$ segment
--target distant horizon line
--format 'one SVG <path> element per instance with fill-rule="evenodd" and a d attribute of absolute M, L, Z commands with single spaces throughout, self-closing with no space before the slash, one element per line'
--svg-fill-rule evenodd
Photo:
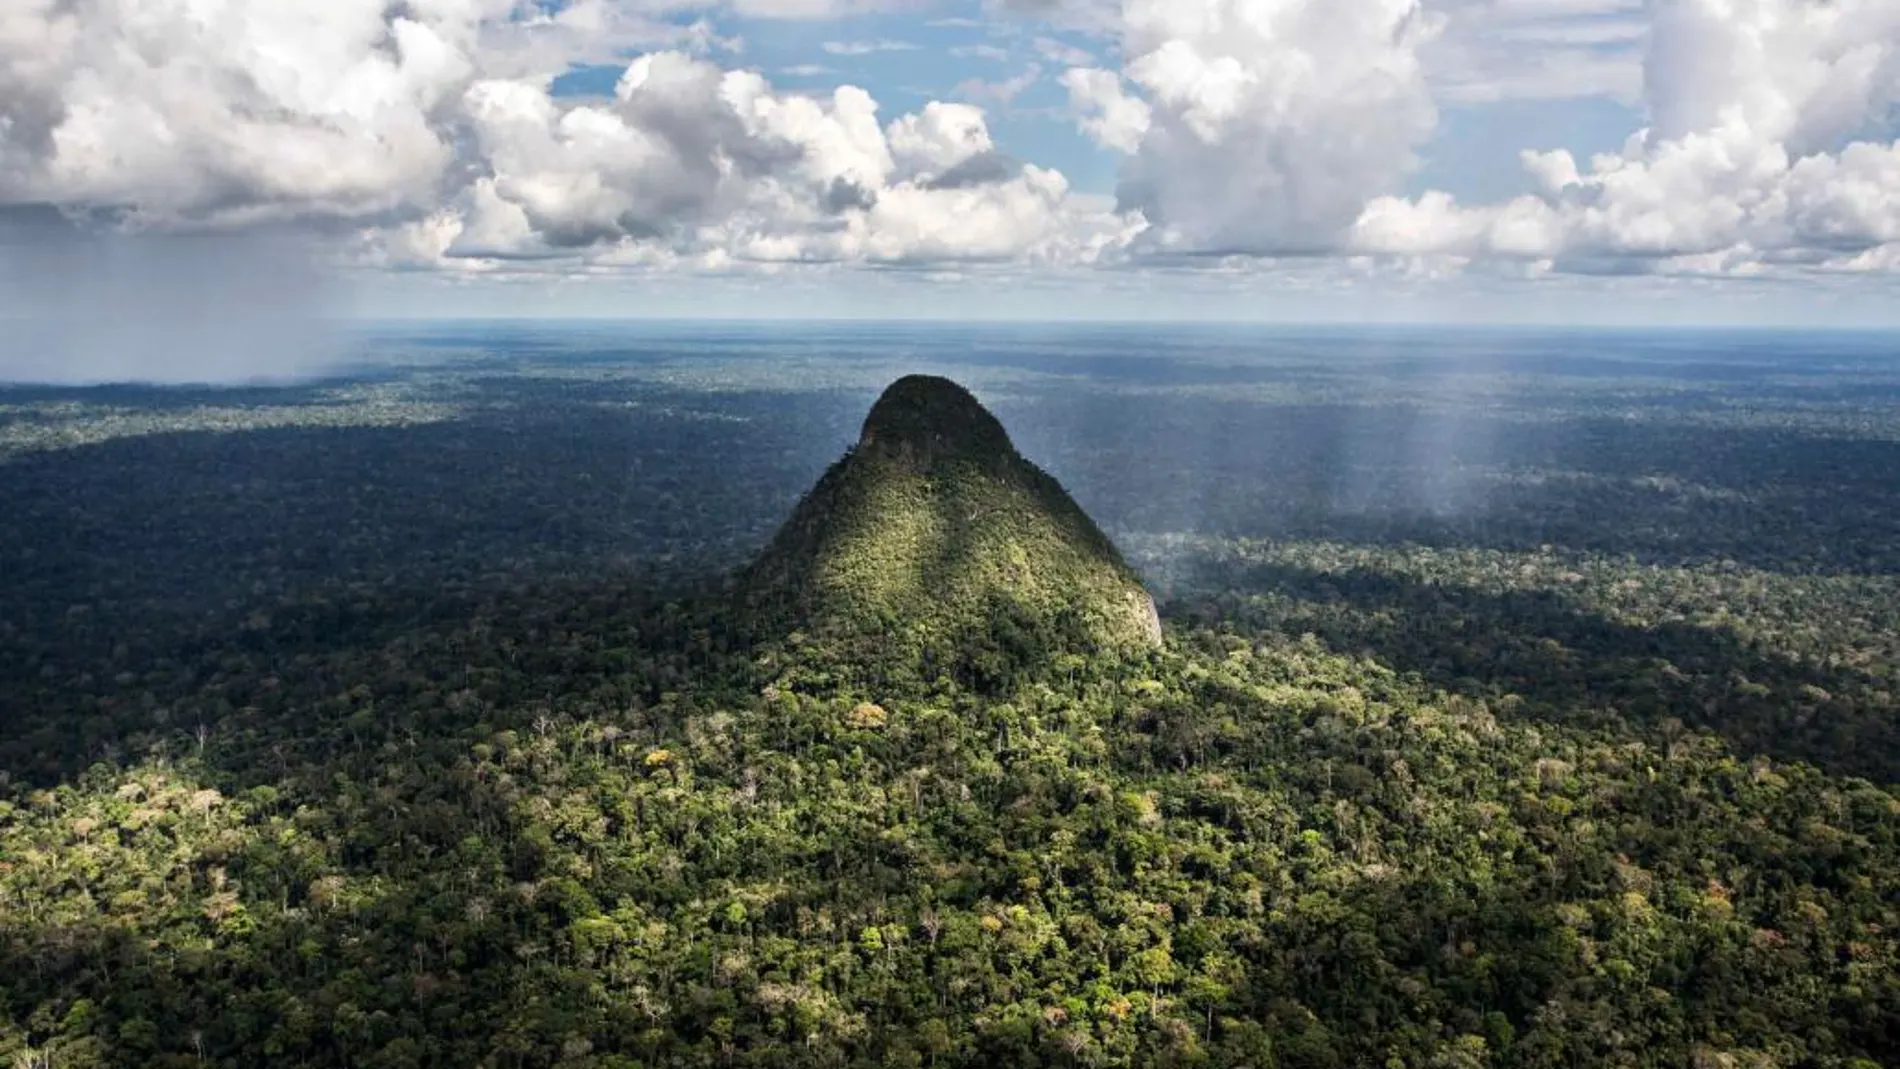
<path fill-rule="evenodd" d="M 1269 320 L 1196 318 L 1078 319 L 883 317 L 767 316 L 751 317 L 713 316 L 500 316 L 437 316 L 319 317 L 317 321 L 348 326 L 504 325 L 693 326 L 756 327 L 783 326 L 913 327 L 952 327 L 962 329 L 1021 327 L 1097 328 L 1184 327 L 1387 332 L 1430 330 L 1600 332 L 1607 333 L 1680 332 L 1684 331 L 1774 334 L 1900 334 L 1900 323 L 1833 325 L 1776 324 L 1743 324 L 1708 322 L 1648 323 L 1522 322 L 1432 320 L 1375 322 L 1336 320 Z"/>
<path fill-rule="evenodd" d="M 1303 333 L 1396 335 L 1430 332 L 1638 335 L 1700 334 L 1900 337 L 1900 322 L 1829 324 L 1720 322 L 1716 321 L 1626 322 L 1447 320 L 1420 319 L 1384 321 L 1150 317 L 1121 319 L 892 316 L 673 316 L 576 314 L 572 315 L 343 315 L 303 317 L 279 326 L 303 325 L 350 331 L 368 331 L 392 329 L 536 327 L 746 329 L 786 328 L 921 329 L 938 328 L 969 331 L 1033 328 L 1077 330 L 1158 329 Z M 17 323 L 57 329 L 64 320 L 0 310 L 0 324 Z M 116 320 L 122 327 L 165 322 L 163 317 L 132 317 Z"/>

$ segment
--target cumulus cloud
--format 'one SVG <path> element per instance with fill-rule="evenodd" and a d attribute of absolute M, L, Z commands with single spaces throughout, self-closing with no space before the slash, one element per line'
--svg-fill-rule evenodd
<path fill-rule="evenodd" d="M 545 77 L 626 48 L 683 40 L 710 41 L 706 25 L 652 21 L 637 5 L 601 0 L 574 0 L 549 13 L 527 0 L 420 0 L 396 6 L 381 0 L 328 0 L 321 4 L 283 4 L 238 0 L 14 0 L 0 9 L 0 203 L 52 203 L 112 211 L 140 225 L 247 224 L 297 217 L 361 217 L 393 212 L 431 199 L 443 184 L 456 181 L 458 106 L 468 85 L 483 77 Z"/>
<path fill-rule="evenodd" d="M 217 230 L 314 223 L 319 233 L 352 234 L 345 262 L 405 269 L 505 274 L 538 263 L 649 265 L 1095 257 L 1099 230 L 1120 228 L 1095 205 L 1081 209 L 1058 171 L 1023 165 L 996 150 L 981 109 L 937 103 L 887 122 L 868 93 L 848 86 L 820 96 L 780 91 L 758 72 L 724 69 L 700 53 L 723 42 L 707 23 L 683 23 L 671 13 L 701 5 L 660 0 L 573 0 L 554 9 L 528 0 L 341 0 L 301 7 L 246 0 L 19 0 L 0 9 L 0 205 L 49 205 L 125 233 Z M 630 62 L 611 99 L 564 99 L 552 93 L 552 78 L 575 62 L 675 42 L 688 49 L 647 51 Z M 736 0 L 724 8 L 755 17 L 819 17 L 889 5 L 828 0 Z M 842 57 L 914 48 L 906 41 L 831 41 L 823 50 Z M 1007 101 L 1028 79 L 983 88 L 983 95 Z"/>
<path fill-rule="evenodd" d="M 1173 251 L 1299 252 L 1335 247 L 1370 197 L 1396 189 L 1414 163 L 1414 151 L 1435 129 L 1436 114 L 1418 54 L 1439 25 L 1415 0 L 1290 0 L 1273 4 L 1238 0 L 1125 0 L 1120 10 L 1123 71 L 1076 67 L 1063 77 L 1084 128 L 1105 147 L 1127 153 L 1120 199 L 1152 223 L 1151 244 Z"/>
<path fill-rule="evenodd" d="M 350 215 L 385 209 L 426 191 L 446 167 L 452 153 L 427 117 L 469 75 L 474 12 L 454 11 L 428 21 L 385 18 L 381 2 L 349 0 L 323 6 L 198 4 L 177 0 L 25 0 L 0 17 L 0 192 L 11 202 L 44 200 L 118 207 L 164 220 L 186 217 L 247 217 L 308 208 Z"/>
<path fill-rule="evenodd" d="M 1429 252 L 1560 260 L 1591 268 L 1748 274 L 1776 265 L 1817 265 L 1868 271 L 1885 262 L 1883 249 L 1900 240 L 1900 142 L 1891 140 L 1900 92 L 1900 6 L 1880 0 L 1655 0 L 1643 93 L 1654 123 L 1631 137 L 1622 151 L 1579 164 L 1567 151 L 1526 152 L 1524 162 L 1542 193 L 1501 205 L 1460 206 L 1444 194 L 1372 200 L 1353 230 L 1361 249 L 1405 255 Z"/>
<path fill-rule="evenodd" d="M 966 59 L 1022 58 L 1016 78 L 966 80 L 942 101 L 890 116 L 861 88 L 798 92 L 741 68 L 717 17 L 816 18 L 906 7 L 902 0 L 483 0 L 338 0 L 304 5 L 248 0 L 11 0 L 0 4 L 0 206 L 45 205 L 123 232 L 303 231 L 346 246 L 347 263 L 501 276 L 525 272 L 773 269 L 784 264 L 1105 263 L 1233 264 L 1310 253 L 1406 262 L 1397 270 L 1436 273 L 1478 265 L 1518 273 L 1648 271 L 1693 274 L 1900 270 L 1900 4 L 1890 0 L 988 0 L 987 12 L 1038 23 L 1013 28 L 1013 47 L 967 46 Z M 1444 192 L 1406 195 L 1417 151 L 1435 135 L 1438 104 L 1602 94 L 1640 102 L 1650 122 L 1618 151 L 1583 160 L 1554 145 L 1528 146 L 1525 197 L 1469 205 Z M 1066 89 L 1075 122 L 1102 148 L 1122 158 L 1115 199 L 1079 196 L 1025 144 L 997 145 L 980 102 L 1009 104 L 1046 75 Z M 563 98 L 552 80 L 576 62 L 626 66 L 610 97 Z M 900 39 L 833 40 L 813 50 L 844 58 L 916 47 Z M 809 62 L 780 71 L 804 79 L 834 73 Z"/>
<path fill-rule="evenodd" d="M 888 263 L 1021 257 L 1068 261 L 1093 255 L 1094 211 L 1077 207 L 1060 173 L 1015 162 L 998 151 L 980 107 L 938 102 L 884 124 L 870 95 L 847 85 L 823 97 L 781 93 L 756 72 L 727 71 L 703 59 L 669 51 L 640 57 L 628 67 L 611 102 L 563 103 L 536 83 L 485 80 L 469 88 L 465 105 L 479 157 L 488 170 L 440 210 L 417 222 L 367 232 L 357 250 L 368 261 L 391 266 L 493 271 L 506 264 L 569 256 L 624 265 L 690 262 L 708 264 L 862 261 Z"/>
<path fill-rule="evenodd" d="M 1103 147 L 1128 155 L 1139 152 L 1152 124 L 1152 111 L 1145 99 L 1127 93 L 1123 80 L 1116 73 L 1101 69 L 1083 68 L 1066 71 L 1061 79 L 1080 115 L 1080 127 Z"/>

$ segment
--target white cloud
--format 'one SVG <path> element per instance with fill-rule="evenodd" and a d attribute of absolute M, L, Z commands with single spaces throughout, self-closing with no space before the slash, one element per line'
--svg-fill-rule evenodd
<path fill-rule="evenodd" d="M 979 79 L 968 79 L 957 86 L 956 95 L 967 99 L 992 100 L 1007 105 L 1041 81 L 1043 72 L 1039 65 L 1031 64 L 1028 68 L 1009 78 L 998 81 Z"/>
<path fill-rule="evenodd" d="M 1867 273 L 1900 274 L 1900 241 L 1879 246 L 1856 254 L 1837 257 L 1824 262 L 1819 268 L 1823 270 L 1847 273 Z"/>
<path fill-rule="evenodd" d="M 1526 152 L 1525 162 L 1544 194 L 1501 205 L 1462 207 L 1443 195 L 1372 201 L 1354 228 L 1354 244 L 1371 252 L 1412 255 L 1422 251 L 1525 258 L 1563 257 L 1584 266 L 1608 264 L 1619 270 L 1747 275 L 1819 264 L 1849 270 L 1879 269 L 1886 261 L 1883 249 L 1900 239 L 1900 142 L 1889 141 L 1900 96 L 1900 6 L 1881 0 L 1655 0 L 1644 91 L 1654 126 L 1633 136 L 1622 151 L 1579 165 L 1566 151 Z"/>
<path fill-rule="evenodd" d="M 909 42 L 885 39 L 860 41 L 826 41 L 821 46 L 824 52 L 836 56 L 854 57 L 880 53 L 914 51 L 918 50 L 919 46 Z"/>
<path fill-rule="evenodd" d="M 1414 163 L 1414 149 L 1432 135 L 1437 119 L 1417 53 L 1437 24 L 1414 0 L 1125 0 L 1121 9 L 1125 80 L 1102 70 L 1074 69 L 1064 77 L 1087 130 L 1105 146 L 1130 153 L 1123 172 L 1123 200 L 1155 224 L 1151 242 L 1175 251 L 1301 252 L 1336 245 L 1369 198 L 1397 187 Z"/>
<path fill-rule="evenodd" d="M 1119 25 L 1120 0 L 984 0 L 984 9 L 994 16 L 1006 19 L 1030 19 L 1064 29 L 1090 33 L 1113 33 Z"/>
<path fill-rule="evenodd" d="M 994 151 L 994 144 L 981 109 L 967 104 L 932 103 L 920 112 L 901 117 L 888 127 L 888 145 L 897 167 L 908 177 L 927 175 L 946 170 L 967 159 Z"/>
<path fill-rule="evenodd" d="M 955 46 L 949 50 L 951 56 L 958 58 L 975 58 L 998 62 L 1007 62 L 1011 57 L 1009 50 L 995 45 L 987 44 L 975 44 L 977 45 Z"/>
<path fill-rule="evenodd" d="M 1080 125 L 1100 146 L 1128 155 L 1138 152 L 1152 124 L 1152 111 L 1145 100 L 1127 93 L 1121 78 L 1113 72 L 1100 69 L 1070 69 L 1060 78 L 1080 116 Z"/>
<path fill-rule="evenodd" d="M 533 82 L 484 81 L 470 88 L 464 105 L 479 154 L 490 171 L 425 220 L 367 234 L 357 252 L 363 263 L 487 271 L 549 257 L 608 268 L 759 263 L 867 262 L 888 263 L 1004 259 L 1073 264 L 1106 254 L 1098 235 L 1123 225 L 1098 208 L 1072 199 L 1065 179 L 1057 172 L 1016 163 L 999 153 L 980 107 L 939 102 L 881 125 L 871 96 L 849 86 L 822 97 L 780 93 L 756 72 L 728 71 L 680 52 L 642 56 L 629 67 L 611 104 L 559 102 Z"/>
<path fill-rule="evenodd" d="M 1789 223 L 1798 241 L 1823 248 L 1847 246 L 1883 245 L 1900 241 L 1900 141 L 1892 144 L 1854 143 L 1838 154 L 1819 154 L 1802 159 L 1789 170 L 1784 183 L 1787 197 Z"/>
<path fill-rule="evenodd" d="M 1044 75 L 1035 65 L 1004 81 L 966 80 L 955 96 L 892 119 L 860 88 L 797 93 L 709 59 L 741 46 L 720 34 L 719 14 L 806 19 L 905 6 L 873 0 L 576 0 L 552 15 L 526 0 L 333 0 L 317 6 L 246 0 L 0 0 L 0 205 L 44 204 L 153 231 L 315 223 L 317 235 L 355 234 L 351 260 L 399 269 L 481 274 L 779 270 L 789 263 L 1195 264 L 1253 279 L 1259 258 L 1326 253 L 1414 279 L 1460 271 L 1525 276 L 1582 271 L 1706 275 L 1900 272 L 1900 4 L 1892 0 L 994 0 L 987 9 L 1018 17 L 1012 48 L 974 43 L 951 51 L 966 58 L 1036 58 L 1066 87 L 1077 123 L 1097 144 L 1124 157 L 1116 202 L 1077 196 L 1061 173 L 1013 158 L 974 102 L 1011 102 Z M 1436 103 L 1607 95 L 1642 104 L 1651 122 L 1619 151 L 1583 161 L 1551 145 L 1525 146 L 1533 196 L 1469 205 L 1443 192 L 1403 196 L 1417 150 L 1436 132 Z M 550 81 L 573 63 L 607 60 L 640 49 L 610 99 L 556 99 Z M 901 39 L 830 40 L 822 52 L 847 57 L 916 49 Z M 1078 25 L 1106 31 L 1096 55 L 1070 43 Z M 782 71 L 806 79 L 836 74 L 809 62 Z"/>
<path fill-rule="evenodd" d="M 454 110 L 465 88 L 480 77 L 542 77 L 641 43 L 705 39 L 705 26 L 651 22 L 636 9 L 602 0 L 577 0 L 551 16 L 510 0 L 423 0 L 395 7 L 380 0 L 329 0 L 322 4 L 283 4 L 233 0 L 12 0 L 0 9 L 0 203 L 47 202 L 128 213 L 143 224 L 242 223 L 303 216 L 366 216 L 430 200 L 456 164 Z"/>
<path fill-rule="evenodd" d="M 1448 194 L 1435 191 L 1414 199 L 1380 197 L 1370 202 L 1353 227 L 1353 245 L 1364 251 L 1407 257 L 1440 255 L 1469 256 L 1481 253 L 1537 261 L 1550 259 L 1562 251 L 1562 225 L 1543 201 L 1534 197 L 1521 197 L 1502 205 L 1465 209 Z"/>
<path fill-rule="evenodd" d="M 1631 103 L 1640 96 L 1643 78 L 1642 57 L 1649 25 L 1645 0 L 1426 0 L 1428 9 L 1444 18 L 1444 30 L 1422 53 L 1434 94 L 1442 102 L 1476 104 L 1513 100 L 1555 100 L 1598 96 Z"/>
<path fill-rule="evenodd" d="M 1632 51 L 1605 52 L 1592 48 L 1506 46 L 1500 38 L 1489 42 L 1498 47 L 1499 55 L 1495 63 L 1473 58 L 1447 61 L 1434 58 L 1432 84 L 1435 99 L 1446 104 L 1478 106 L 1516 101 L 1545 102 L 1594 97 L 1629 104 L 1640 99 L 1642 80 L 1641 62 Z"/>
<path fill-rule="evenodd" d="M 970 259 L 1016 259 L 1026 255 L 1053 260 L 1065 259 L 1062 207 L 1069 186 L 1058 172 L 1029 167 L 1015 180 L 966 188 L 934 189 L 912 183 L 900 184 L 881 197 L 853 241 L 863 241 L 863 255 L 872 260 L 888 262 Z"/>
<path fill-rule="evenodd" d="M 44 200 L 129 208 L 160 219 L 182 216 L 251 216 L 310 206 L 345 214 L 385 209 L 427 191 L 452 155 L 427 116 L 468 78 L 474 21 L 464 11 L 430 22 L 384 18 L 381 3 L 353 0 L 318 7 L 199 5 L 180 0 L 84 0 L 72 5 L 30 0 L 24 9 L 10 4 L 0 34 L 0 197 L 14 202 Z"/>
<path fill-rule="evenodd" d="M 1033 45 L 1039 55 L 1052 63 L 1067 67 L 1091 67 L 1097 63 L 1098 59 L 1093 53 L 1053 38 L 1040 36 L 1033 39 Z"/>
<path fill-rule="evenodd" d="M 868 93 L 848 86 L 818 97 L 778 91 L 758 73 L 727 70 L 687 51 L 648 52 L 631 62 L 611 99 L 555 99 L 549 80 L 576 59 L 639 41 L 675 41 L 697 50 L 724 45 L 707 23 L 643 22 L 669 4 L 578 0 L 552 15 L 510 0 L 413 0 L 396 14 L 381 0 L 283 6 L 254 0 L 20 0 L 0 10 L 0 205 L 46 203 L 86 213 L 106 212 L 149 228 L 235 226 L 273 220 L 358 221 L 351 261 L 405 269 L 501 274 L 539 263 L 611 268 L 824 260 L 902 262 L 1019 256 L 1058 263 L 1099 255 L 1099 233 L 1126 225 L 1074 200 L 1060 173 L 1017 163 L 997 151 L 980 108 L 936 103 L 885 125 Z M 832 42 L 825 51 L 846 56 L 914 48 L 903 41 Z M 751 4 L 749 13 L 790 18 L 842 5 Z M 1021 90 L 1008 83 L 988 91 L 1001 100 Z"/>

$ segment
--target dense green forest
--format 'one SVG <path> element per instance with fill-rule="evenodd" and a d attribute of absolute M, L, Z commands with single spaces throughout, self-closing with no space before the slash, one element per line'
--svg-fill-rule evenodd
<path fill-rule="evenodd" d="M 494 328 L 383 340 L 404 359 L 335 381 L 246 389 L 16 388 L 0 399 L 0 1055 L 16 1066 L 631 1066 L 1876 1067 L 1900 1060 L 1900 386 L 1890 339 L 1583 335 L 1410 339 L 875 329 L 663 336 Z M 966 383 L 1113 538 L 1159 600 L 1168 638 L 1152 650 L 1005 613 L 929 659 L 735 610 L 732 581 L 845 449 L 883 386 L 921 368 Z"/>

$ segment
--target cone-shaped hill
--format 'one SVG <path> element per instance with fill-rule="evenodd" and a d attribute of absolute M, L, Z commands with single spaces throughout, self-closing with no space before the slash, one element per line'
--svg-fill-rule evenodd
<path fill-rule="evenodd" d="M 1017 453 L 1001 423 L 962 387 L 946 379 L 912 375 L 893 384 L 871 410 L 858 443 L 808 493 L 767 550 L 743 578 L 753 604 L 792 610 L 804 625 L 824 631 L 875 631 L 897 640 L 942 641 L 996 626 L 1036 629 L 1107 645 L 1139 647 L 1158 643 L 1162 634 L 1154 603 L 1112 543 L 1054 479 Z"/>

